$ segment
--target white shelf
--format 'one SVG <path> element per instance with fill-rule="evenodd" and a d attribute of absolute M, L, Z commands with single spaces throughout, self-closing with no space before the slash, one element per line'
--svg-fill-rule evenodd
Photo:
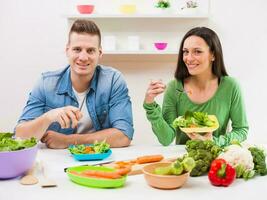
<path fill-rule="evenodd" d="M 138 51 L 104 51 L 105 54 L 112 55 L 116 54 L 125 55 L 136 55 L 140 54 L 155 55 L 168 55 L 177 54 L 178 50 L 176 51 L 159 50 L 151 51 L 147 51 L 142 50 Z"/>
<path fill-rule="evenodd" d="M 95 14 L 75 14 L 71 15 L 65 15 L 65 17 L 71 20 L 79 19 L 84 18 L 89 19 L 87 18 L 96 19 L 151 19 L 149 18 L 154 19 L 205 19 L 209 18 L 209 15 L 207 14 L 197 14 L 195 15 L 179 14 L 137 14 L 128 15 L 116 14 L 103 15 Z"/>
<path fill-rule="evenodd" d="M 102 63 L 117 62 L 131 61 L 138 62 L 154 61 L 159 62 L 176 62 L 177 60 L 178 55 L 178 51 L 167 51 L 161 50 L 163 51 L 136 51 L 138 52 L 130 51 L 124 51 L 104 52 L 103 56 L 101 60 Z"/>

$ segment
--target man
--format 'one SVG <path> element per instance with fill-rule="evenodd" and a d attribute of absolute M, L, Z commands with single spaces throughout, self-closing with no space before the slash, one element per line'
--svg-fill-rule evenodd
<path fill-rule="evenodd" d="M 22 138 L 35 137 L 45 143 L 50 148 L 65 148 L 72 144 L 79 144 L 92 143 L 97 140 L 100 141 L 105 140 L 113 147 L 124 147 L 130 144 L 133 134 L 132 109 L 127 87 L 125 82 L 120 72 L 112 68 L 98 65 L 98 62 L 102 55 L 100 30 L 94 22 L 87 20 L 76 20 L 70 29 L 68 43 L 66 46 L 66 54 L 69 60 L 69 66 L 63 69 L 53 72 L 48 72 L 43 74 L 41 79 L 31 92 L 26 105 L 16 127 L 16 136 Z"/>

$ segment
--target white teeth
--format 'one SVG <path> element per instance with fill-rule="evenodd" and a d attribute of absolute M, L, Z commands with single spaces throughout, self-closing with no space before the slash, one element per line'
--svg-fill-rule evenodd
<path fill-rule="evenodd" d="M 88 65 L 76 64 L 83 67 L 86 67 L 90 65 L 88 63 Z"/>
<path fill-rule="evenodd" d="M 191 68 L 197 67 L 197 64 L 188 64 L 187 66 Z"/>

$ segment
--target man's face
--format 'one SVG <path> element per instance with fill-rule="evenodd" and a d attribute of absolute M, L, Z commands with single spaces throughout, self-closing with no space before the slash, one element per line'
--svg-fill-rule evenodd
<path fill-rule="evenodd" d="M 70 34 L 69 42 L 66 48 L 66 53 L 69 60 L 69 63 L 71 67 L 71 71 L 73 75 L 84 76 L 93 75 L 98 62 L 102 55 L 102 50 L 100 46 L 99 45 L 99 38 L 97 35 L 93 35 L 87 34 L 86 33 L 80 34 L 74 32 Z"/>

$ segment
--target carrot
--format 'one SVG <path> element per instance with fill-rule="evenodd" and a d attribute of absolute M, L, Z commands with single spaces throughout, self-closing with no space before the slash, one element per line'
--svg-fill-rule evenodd
<path fill-rule="evenodd" d="M 149 163 L 153 162 L 157 162 L 161 161 L 164 157 L 161 155 L 148 155 L 150 156 L 145 156 L 139 157 L 136 159 L 136 163 L 139 164 Z"/>
<path fill-rule="evenodd" d="M 136 162 L 136 158 L 135 160 L 130 160 L 129 162 L 133 164 L 137 163 Z"/>
<path fill-rule="evenodd" d="M 81 174 L 75 171 L 69 171 L 70 174 L 76 175 L 80 175 Z"/>
<path fill-rule="evenodd" d="M 117 173 L 120 175 L 123 175 L 121 176 L 128 174 L 130 171 L 131 173 L 131 167 L 125 167 L 123 168 L 117 169 L 116 172 Z"/>
<path fill-rule="evenodd" d="M 125 161 L 118 161 L 116 162 L 115 163 L 115 164 L 122 165 L 127 165 L 131 162 Z"/>
<path fill-rule="evenodd" d="M 89 146 L 86 146 L 84 152 L 85 153 L 89 153 L 87 154 L 91 153 L 94 153 L 93 148 Z"/>
<path fill-rule="evenodd" d="M 121 175 L 114 171 L 114 172 L 99 171 L 97 170 L 86 170 L 81 173 L 82 174 L 88 176 L 93 176 L 105 178 L 112 179 L 116 179 L 121 178 Z"/>
<path fill-rule="evenodd" d="M 135 164 L 129 161 L 118 161 L 116 162 L 115 163 L 115 168 L 121 168 L 130 167 Z"/>
<path fill-rule="evenodd" d="M 74 175 L 86 178 L 97 178 L 97 179 L 101 178 L 106 179 L 111 179 L 109 178 L 105 178 L 97 176 L 91 175 L 89 175 L 81 173 L 74 171 L 69 171 L 69 173 Z"/>

